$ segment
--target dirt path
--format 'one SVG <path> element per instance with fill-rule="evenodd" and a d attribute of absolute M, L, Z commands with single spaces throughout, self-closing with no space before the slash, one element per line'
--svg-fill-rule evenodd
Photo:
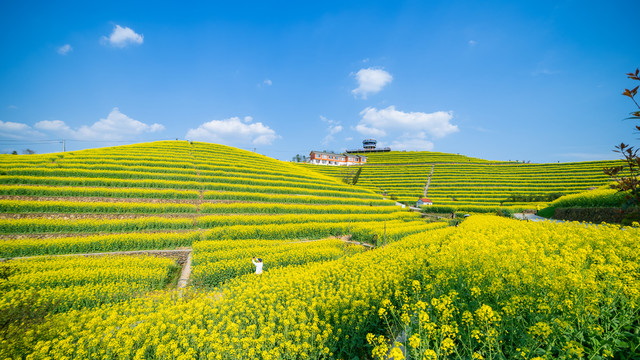
<path fill-rule="evenodd" d="M 180 277 L 177 284 L 177 288 L 179 289 L 186 288 L 187 285 L 190 277 L 191 271 L 192 253 L 193 252 L 189 251 L 186 261 L 183 265 Z"/>

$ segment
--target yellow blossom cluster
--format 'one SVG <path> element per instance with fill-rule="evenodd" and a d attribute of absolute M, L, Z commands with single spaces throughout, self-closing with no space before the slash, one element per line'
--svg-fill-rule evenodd
<path fill-rule="evenodd" d="M 130 217 L 119 219 L 107 219 L 98 217 L 74 219 L 66 219 L 62 221 L 58 218 L 39 217 L 0 219 L 0 233 L 8 234 L 17 233 L 49 233 L 92 232 L 113 232 L 136 231 L 171 229 L 184 229 L 195 228 L 197 221 L 192 217 L 171 217 L 149 216 L 140 216 L 138 217 Z"/>
<path fill-rule="evenodd" d="M 48 201 L 10 200 L 0 200 L 0 212 L 8 213 L 45 212 L 70 213 L 83 213 L 87 212 L 96 213 L 195 213 L 197 210 L 197 206 L 193 204 L 173 203 L 128 202 L 105 202 L 95 201 L 87 202 L 65 201 Z"/>
<path fill-rule="evenodd" d="M 389 322 L 389 333 L 403 332 L 407 338 L 412 358 L 430 357 L 433 351 L 438 358 L 502 358 L 529 359 L 535 356 L 543 358 L 604 358 L 613 354 L 637 354 L 640 337 L 635 330 L 640 319 L 640 240 L 640 230 L 612 225 L 585 226 L 578 223 L 565 224 L 522 222 L 491 216 L 474 215 L 452 232 L 438 231 L 411 235 L 392 245 L 418 244 L 424 253 L 425 265 L 412 283 L 408 282 L 396 297 L 397 303 L 385 302 L 383 320 Z"/>
<path fill-rule="evenodd" d="M 446 222 L 427 223 L 423 221 L 413 221 L 391 220 L 384 222 L 318 222 L 296 223 L 253 225 L 237 225 L 214 228 L 205 232 L 206 239 L 296 239 L 317 239 L 332 236 L 339 236 L 351 234 L 353 240 L 370 243 L 382 243 L 395 240 L 409 234 L 427 230 L 431 230 L 448 226 Z"/>
<path fill-rule="evenodd" d="M 199 199 L 199 192 L 194 190 L 158 189 L 128 188 L 124 189 L 120 188 L 102 187 L 81 187 L 59 186 L 37 186 L 15 185 L 0 185 L 0 194 L 5 195 L 36 196 L 59 196 L 82 197 L 102 197 L 125 198 L 144 198 L 167 199 Z"/>
<path fill-rule="evenodd" d="M 115 302 L 119 302 L 165 286 L 178 267 L 172 259 L 144 256 L 103 256 L 98 258 L 80 257 L 42 257 L 7 261 L 0 264 L 1 274 L 0 285 L 0 322 L 5 326 L 11 325 L 16 326 L 25 321 L 38 321 L 49 313 L 60 313 L 75 309 L 89 308 Z"/>
<path fill-rule="evenodd" d="M 40 255 L 47 255 L 81 253 L 103 252 L 133 250 L 171 249 L 183 246 L 189 246 L 194 242 L 200 240 L 201 236 L 200 232 L 190 231 L 191 232 L 173 233 L 163 232 L 95 235 L 85 236 L 67 236 L 44 239 L 36 238 L 21 238 L 4 240 L 0 241 L 0 258 L 7 258 Z"/>
<path fill-rule="evenodd" d="M 283 204 L 261 203 L 257 204 L 249 203 L 215 204 L 217 203 L 205 203 L 200 206 L 200 210 L 204 213 L 279 213 L 290 213 L 303 214 L 308 213 L 321 214 L 325 213 L 336 214 L 381 213 L 390 213 L 398 211 L 398 208 L 394 206 L 373 206 L 351 205 L 318 205 L 296 204 Z"/>
<path fill-rule="evenodd" d="M 338 239 L 304 242 L 293 242 L 262 240 L 238 240 L 204 241 L 195 243 L 192 266 L 193 268 L 191 284 L 195 286 L 215 287 L 232 278 L 252 273 L 255 268 L 251 261 L 253 257 L 263 258 L 264 271 L 292 265 L 303 265 L 321 261 L 334 260 L 346 255 L 362 252 L 365 247 L 344 243 Z"/>
<path fill-rule="evenodd" d="M 351 358 L 364 352 L 366 334 L 382 326 L 376 310 L 385 299 L 394 298 L 399 286 L 424 266 L 424 258 L 419 244 L 399 241 L 388 246 L 330 260 L 270 269 L 260 276 L 241 276 L 228 280 L 225 285 L 214 291 L 190 291 L 133 299 L 117 304 L 50 316 L 45 324 L 33 324 L 26 329 L 8 328 L 2 343 L 0 357 L 11 356 L 41 358 L 129 358 L 190 359 L 207 358 L 220 359 Z M 232 242 L 221 241 L 220 245 L 233 246 Z M 269 258 L 264 256 L 265 266 L 269 265 Z M 201 245 L 215 247 L 214 242 Z M 431 232 L 454 230 L 450 228 Z"/>

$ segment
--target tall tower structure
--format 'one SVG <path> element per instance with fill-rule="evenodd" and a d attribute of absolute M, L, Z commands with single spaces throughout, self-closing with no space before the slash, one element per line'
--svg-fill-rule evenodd
<path fill-rule="evenodd" d="M 377 141 L 374 139 L 366 139 L 364 140 L 363 141 L 363 148 L 370 151 L 373 150 L 377 149 L 376 148 Z"/>

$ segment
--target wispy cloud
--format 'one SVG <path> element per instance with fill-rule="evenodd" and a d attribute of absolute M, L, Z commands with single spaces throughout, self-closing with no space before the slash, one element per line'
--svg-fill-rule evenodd
<path fill-rule="evenodd" d="M 477 45 L 477 41 L 473 40 L 469 40 L 468 43 L 468 45 L 471 47 L 475 47 L 473 46 Z"/>
<path fill-rule="evenodd" d="M 538 68 L 531 73 L 533 76 L 548 75 L 554 75 L 560 73 L 560 71 L 553 70 L 548 68 Z"/>
<path fill-rule="evenodd" d="M 403 150 L 426 151 L 431 151 L 434 147 L 434 143 L 428 140 L 427 139 L 425 133 L 419 133 L 417 134 L 405 134 L 394 140 L 389 146 L 394 150 Z"/>
<path fill-rule="evenodd" d="M 58 54 L 62 55 L 66 55 L 73 50 L 73 49 L 70 44 L 65 44 L 65 45 L 58 47 L 56 51 L 57 51 Z"/>
<path fill-rule="evenodd" d="M 550 53 L 545 54 L 540 61 L 538 61 L 535 68 L 531 73 L 532 76 L 546 76 L 555 75 L 561 73 L 554 64 L 556 64 L 556 57 L 553 52 L 548 52 Z"/>
<path fill-rule="evenodd" d="M 25 140 L 28 139 L 40 138 L 45 135 L 39 132 L 28 125 L 23 123 L 9 122 L 5 122 L 0 119 L 0 137 L 7 139 Z"/>
<path fill-rule="evenodd" d="M 473 129 L 479 132 L 488 133 L 492 133 L 493 131 L 489 129 L 484 128 L 484 127 L 477 126 L 475 127 L 470 127 Z"/>
<path fill-rule="evenodd" d="M 213 120 L 202 124 L 194 129 L 189 129 L 185 137 L 190 140 L 201 141 L 216 143 L 235 146 L 252 145 L 271 145 L 274 141 L 280 137 L 274 130 L 260 122 L 253 123 L 253 117 L 246 117 L 241 120 L 238 116 L 221 120 Z"/>
<path fill-rule="evenodd" d="M 382 69 L 374 68 L 360 69 L 355 75 L 355 77 L 358 83 L 358 88 L 352 90 L 353 96 L 359 96 L 364 99 L 366 99 L 368 95 L 380 92 L 384 86 L 391 82 L 393 78 L 391 74 Z"/>
<path fill-rule="evenodd" d="M 327 145 L 335 139 L 334 136 L 335 135 L 343 130 L 343 128 L 338 121 L 335 121 L 327 118 L 323 116 L 320 116 L 320 119 L 324 122 L 328 123 L 327 133 L 328 131 L 328 133 L 324 138 L 322 142 L 323 145 Z"/>
<path fill-rule="evenodd" d="M 131 28 L 127 27 L 122 27 L 116 24 L 112 32 L 109 37 L 103 36 L 101 40 L 103 44 L 107 44 L 116 47 L 123 48 L 129 45 L 133 44 L 138 45 L 142 44 L 144 40 L 144 36 L 135 32 Z"/>

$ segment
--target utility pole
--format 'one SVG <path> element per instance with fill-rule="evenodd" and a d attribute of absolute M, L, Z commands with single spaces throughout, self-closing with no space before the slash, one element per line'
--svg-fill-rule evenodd
<path fill-rule="evenodd" d="M 66 143 L 64 139 L 62 141 L 63 148 L 63 152 L 66 152 Z"/>

